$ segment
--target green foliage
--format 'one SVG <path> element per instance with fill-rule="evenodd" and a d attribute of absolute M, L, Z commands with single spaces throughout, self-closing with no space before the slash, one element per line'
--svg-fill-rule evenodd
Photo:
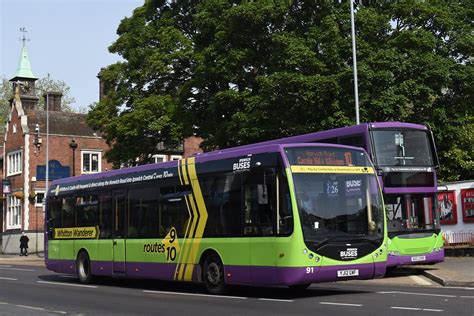
<path fill-rule="evenodd" d="M 111 65 L 102 72 L 108 96 L 93 107 L 88 122 L 95 128 L 100 129 L 113 147 L 107 157 L 116 164 L 139 157 L 139 163 L 147 162 L 162 142 L 169 146 L 177 144 L 186 134 L 203 136 L 205 149 L 220 148 L 354 124 L 354 103 L 349 3 L 329 0 L 259 1 L 222 0 L 188 1 L 147 0 L 143 6 L 136 9 L 131 17 L 123 20 L 118 29 L 119 38 L 110 48 L 111 52 L 120 54 L 125 61 Z M 472 26 L 474 7 L 471 2 L 421 1 L 372 1 L 356 7 L 356 32 L 359 78 L 361 121 L 380 121 L 395 120 L 428 124 L 433 127 L 441 160 L 440 180 L 456 180 L 474 178 L 473 149 L 472 64 L 473 37 Z"/>

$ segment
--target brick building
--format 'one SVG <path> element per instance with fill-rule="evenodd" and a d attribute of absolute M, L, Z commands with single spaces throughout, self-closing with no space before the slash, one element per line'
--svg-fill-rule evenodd
<path fill-rule="evenodd" d="M 43 92 L 45 108 L 39 109 L 35 83 L 38 79 L 32 74 L 26 48 L 23 42 L 20 59 L 16 74 L 11 80 L 14 92 L 9 116 L 7 120 L 3 144 L 3 157 L 2 194 L 3 205 L 2 224 L 0 220 L 1 236 L 0 253 L 19 253 L 19 239 L 22 232 L 26 232 L 29 238 L 29 252 L 41 252 L 44 248 L 44 211 L 43 202 L 46 185 L 46 160 L 48 155 L 48 175 L 49 181 L 60 178 L 104 171 L 111 169 L 112 165 L 104 159 L 104 155 L 109 147 L 101 137 L 85 123 L 86 114 L 63 112 L 61 106 L 61 93 L 53 92 Z M 169 150 L 162 149 L 160 153 L 154 156 L 155 162 L 168 161 L 190 156 L 200 151 L 199 146 L 201 139 L 192 137 L 185 140 L 180 148 Z M 101 98 L 104 92 L 100 83 L 99 87 Z"/>
<path fill-rule="evenodd" d="M 85 123 L 85 114 L 61 112 L 61 93 L 51 92 L 44 93 L 45 103 L 45 109 L 38 108 L 38 98 L 36 94 L 35 83 L 37 79 L 32 73 L 25 45 L 23 45 L 16 75 L 11 80 L 15 94 L 11 102 L 11 109 L 6 125 L 3 146 L 3 209 L 2 252 L 7 253 L 19 253 L 19 237 L 22 231 L 26 232 L 30 240 L 29 246 L 30 252 L 43 251 L 44 217 L 43 201 L 46 185 L 46 152 L 48 147 L 48 177 L 50 181 L 59 178 L 70 176 L 103 171 L 110 169 L 112 165 L 103 159 L 104 154 L 108 147 L 104 140 Z M 47 125 L 49 125 L 49 137 L 47 137 Z"/>

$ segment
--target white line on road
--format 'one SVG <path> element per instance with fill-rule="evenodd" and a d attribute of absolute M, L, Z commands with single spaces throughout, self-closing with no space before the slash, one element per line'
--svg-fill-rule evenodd
<path fill-rule="evenodd" d="M 248 297 L 231 296 L 211 295 L 207 294 L 191 293 L 170 292 L 166 291 L 157 291 L 143 290 L 144 293 L 151 293 L 160 294 L 175 295 L 194 296 L 206 297 L 219 298 L 238 299 L 248 299 Z"/>
<path fill-rule="evenodd" d="M 458 296 L 454 295 L 436 294 L 425 293 L 409 292 L 393 291 L 390 291 L 386 292 L 377 292 L 380 294 L 398 294 L 415 295 L 428 296 L 441 297 L 454 298 Z"/>
<path fill-rule="evenodd" d="M 33 272 L 36 270 L 32 269 L 28 269 L 16 268 L 4 267 L 0 267 L 0 270 L 5 270 L 20 271 L 24 271 Z"/>
<path fill-rule="evenodd" d="M 435 309 L 422 309 L 423 311 L 438 312 L 443 312 L 443 310 Z"/>
<path fill-rule="evenodd" d="M 0 267 L 4 268 L 13 267 L 11 265 L 0 265 Z"/>
<path fill-rule="evenodd" d="M 445 310 L 433 309 L 418 308 L 414 307 L 402 307 L 392 306 L 391 309 L 406 310 L 420 311 L 433 312 L 442 312 Z"/>
<path fill-rule="evenodd" d="M 2 277 L 0 277 L 0 280 L 7 280 L 16 281 L 19 279 L 14 278 Z"/>
<path fill-rule="evenodd" d="M 419 311 L 423 309 L 419 308 L 405 307 L 401 307 L 393 306 L 389 308 L 393 309 L 406 310 L 412 310 Z"/>
<path fill-rule="evenodd" d="M 284 302 L 294 302 L 294 300 L 277 299 L 266 298 L 258 298 L 258 300 L 265 301 L 269 301 Z"/>
<path fill-rule="evenodd" d="M 46 309 L 42 308 L 36 307 L 24 305 L 17 305 L 15 306 L 29 309 L 38 310 L 44 311 Z"/>
<path fill-rule="evenodd" d="M 91 285 L 76 284 L 70 283 L 53 282 L 43 281 L 37 281 L 37 283 L 46 284 L 56 285 L 67 286 L 78 287 L 93 288 L 97 288 L 97 286 Z"/>
<path fill-rule="evenodd" d="M 320 302 L 320 304 L 325 305 L 331 305 L 344 306 L 348 306 L 359 307 L 363 306 L 362 304 L 358 304 L 344 303 L 325 302 Z"/>
<path fill-rule="evenodd" d="M 459 289 L 470 290 L 474 290 L 474 287 L 460 287 L 450 286 L 446 286 L 442 288 L 444 288 L 449 289 L 447 288 L 452 289 Z"/>
<path fill-rule="evenodd" d="M 460 298 L 465 298 L 474 299 L 474 296 L 460 296 Z"/>

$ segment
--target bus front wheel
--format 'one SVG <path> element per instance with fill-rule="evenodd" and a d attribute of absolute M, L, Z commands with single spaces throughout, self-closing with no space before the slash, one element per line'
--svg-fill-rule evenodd
<path fill-rule="evenodd" d="M 202 278 L 207 291 L 212 294 L 222 294 L 225 292 L 226 288 L 224 276 L 224 268 L 222 262 L 219 257 L 215 254 L 209 254 L 205 259 L 203 263 L 203 273 Z"/>
<path fill-rule="evenodd" d="M 90 260 L 88 255 L 85 251 L 81 251 L 78 256 L 77 259 L 76 265 L 77 273 L 78 278 L 80 283 L 84 284 L 88 284 L 92 282 L 93 281 L 93 277 L 91 273 L 91 267 Z"/>

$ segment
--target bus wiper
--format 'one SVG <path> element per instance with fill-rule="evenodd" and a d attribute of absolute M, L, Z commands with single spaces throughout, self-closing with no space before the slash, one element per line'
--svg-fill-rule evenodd
<path fill-rule="evenodd" d="M 346 235 L 334 235 L 336 236 L 331 236 L 324 239 L 318 242 L 315 242 L 314 245 L 316 249 L 314 250 L 318 251 L 321 247 L 325 245 L 331 241 L 333 241 L 338 238 L 344 238 L 346 241 L 348 236 Z"/>
<path fill-rule="evenodd" d="M 365 235 L 356 235 L 351 237 L 352 240 L 363 241 L 367 241 L 374 245 L 379 246 L 380 242 L 380 238 L 376 238 L 376 239 L 368 237 Z"/>

